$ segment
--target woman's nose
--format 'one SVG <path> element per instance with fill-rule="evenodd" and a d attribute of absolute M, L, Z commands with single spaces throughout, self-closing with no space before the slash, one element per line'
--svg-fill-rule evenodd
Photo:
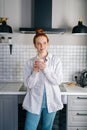
<path fill-rule="evenodd" d="M 41 44 L 41 47 L 43 47 L 43 44 Z"/>

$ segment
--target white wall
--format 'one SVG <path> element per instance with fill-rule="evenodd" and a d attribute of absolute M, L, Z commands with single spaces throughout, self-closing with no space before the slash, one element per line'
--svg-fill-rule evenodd
<path fill-rule="evenodd" d="M 52 13 L 53 19 L 52 18 L 53 22 L 53 27 L 61 27 L 59 26 L 63 27 L 67 27 L 67 29 L 72 29 L 73 26 L 77 25 L 77 23 L 80 17 L 82 19 L 85 25 L 87 25 L 87 19 L 86 15 L 87 9 L 87 0 L 53 0 L 53 15 Z"/>
<path fill-rule="evenodd" d="M 87 35 L 72 35 L 71 32 L 72 27 L 78 23 L 79 17 L 81 17 L 86 25 L 87 25 L 86 10 L 87 0 L 53 0 L 52 20 L 52 27 L 65 27 L 67 28 L 67 32 L 63 35 L 55 34 L 48 34 L 50 41 L 50 51 L 54 54 L 60 55 L 61 58 L 62 56 L 65 80 L 72 80 L 73 75 L 76 71 L 80 71 L 87 68 L 87 60 L 86 62 L 87 56 Z M 9 53 L 9 45 L 7 44 L 1 44 L 0 42 L 0 80 L 18 80 L 23 79 L 23 68 L 25 63 L 28 58 L 34 55 L 35 55 L 35 50 L 33 47 L 33 34 L 28 34 L 15 33 L 11 34 L 0 34 L 0 37 L 4 35 L 7 40 L 7 36 L 12 36 L 13 49 L 13 53 L 11 56 Z M 32 8 L 31 4 L 32 0 L 0 0 L 0 17 L 4 16 L 10 18 L 8 19 L 8 23 L 12 26 L 14 31 L 18 31 L 21 26 L 26 27 L 24 26 L 29 27 L 32 25 L 32 21 L 31 16 L 32 18 L 32 14 L 31 12 Z M 69 29 L 69 33 L 67 33 L 68 31 Z"/>
<path fill-rule="evenodd" d="M 27 60 L 32 57 L 36 55 L 36 51 L 37 51 L 34 47 L 32 41 L 33 36 L 31 34 L 30 36 L 28 35 L 30 39 L 31 43 L 30 42 L 26 45 L 27 44 L 13 44 L 12 53 L 12 55 L 10 55 L 10 51 L 9 46 L 8 44 L 0 44 L 0 80 L 1 82 L 6 81 L 23 81 L 23 74 L 24 66 Z M 86 62 L 87 56 L 87 46 L 78 45 L 80 46 L 74 45 L 63 45 L 55 44 L 55 42 L 52 43 L 54 44 L 50 44 L 49 48 L 49 52 L 50 52 L 55 55 L 56 55 L 61 59 L 63 68 L 64 82 L 70 81 L 74 81 L 75 80 L 74 77 L 76 73 L 80 73 L 82 71 L 87 68 L 87 60 Z M 59 40 L 61 40 L 61 44 L 62 42 L 62 37 L 60 37 Z"/>
<path fill-rule="evenodd" d="M 53 0 L 52 2 L 53 6 L 52 11 L 52 27 L 65 27 L 70 30 L 74 25 L 76 25 L 80 17 L 81 19 L 82 17 L 84 24 L 86 24 L 87 26 L 87 19 L 86 14 L 87 10 L 86 6 L 87 8 L 87 0 Z M 14 31 L 16 31 L 20 28 L 18 27 L 31 27 L 32 23 L 32 9 L 33 5 L 32 4 L 32 0 L 0 0 L 0 17 L 4 16 L 9 18 L 8 21 L 9 24 L 13 26 Z"/>
<path fill-rule="evenodd" d="M 8 25 L 9 23 L 12 27 L 14 31 L 18 31 L 19 29 L 19 27 L 31 26 L 31 0 L 0 0 L 0 17 L 7 17 L 8 19 Z"/>

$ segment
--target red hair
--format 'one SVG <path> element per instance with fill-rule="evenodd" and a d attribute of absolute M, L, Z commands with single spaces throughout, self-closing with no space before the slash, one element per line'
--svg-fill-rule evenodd
<path fill-rule="evenodd" d="M 47 36 L 42 28 L 40 28 L 36 30 L 36 33 L 33 39 L 33 42 L 35 45 L 36 39 L 37 38 L 39 37 L 42 36 L 46 37 L 48 43 L 49 41 L 49 40 L 48 36 Z"/>

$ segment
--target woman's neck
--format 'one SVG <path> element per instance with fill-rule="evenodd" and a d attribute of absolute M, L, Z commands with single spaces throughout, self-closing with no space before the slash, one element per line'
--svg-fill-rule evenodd
<path fill-rule="evenodd" d="M 46 53 L 38 53 L 38 56 L 41 58 L 45 58 L 48 54 L 48 52 L 44 52 Z"/>

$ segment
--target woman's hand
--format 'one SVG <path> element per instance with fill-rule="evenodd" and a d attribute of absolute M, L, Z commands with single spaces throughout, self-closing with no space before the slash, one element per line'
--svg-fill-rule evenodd
<path fill-rule="evenodd" d="M 33 68 L 35 72 L 39 72 L 39 70 L 44 70 L 46 66 L 46 63 L 43 61 L 38 60 L 36 61 L 35 62 Z"/>
<path fill-rule="evenodd" d="M 33 70 L 36 72 L 39 72 L 39 68 L 37 62 L 36 60 L 33 66 Z"/>
<path fill-rule="evenodd" d="M 43 61 L 44 62 L 40 61 L 39 60 L 38 66 L 40 70 L 44 70 L 46 66 L 46 63 Z"/>

